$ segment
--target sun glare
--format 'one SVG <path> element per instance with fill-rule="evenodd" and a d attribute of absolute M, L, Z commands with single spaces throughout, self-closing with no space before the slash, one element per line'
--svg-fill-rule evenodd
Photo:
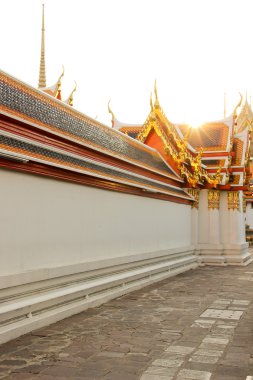
<path fill-rule="evenodd" d="M 189 124 L 191 128 L 196 129 L 200 127 L 202 124 L 203 126 L 203 122 L 200 121 L 200 120 L 196 120 L 189 123 Z"/>
<path fill-rule="evenodd" d="M 203 117 L 202 118 L 197 115 L 195 117 L 193 116 L 189 116 L 187 119 L 185 124 L 187 124 L 190 128 L 195 129 L 196 129 L 200 127 L 207 122 L 212 120 L 213 119 L 208 120 Z"/>

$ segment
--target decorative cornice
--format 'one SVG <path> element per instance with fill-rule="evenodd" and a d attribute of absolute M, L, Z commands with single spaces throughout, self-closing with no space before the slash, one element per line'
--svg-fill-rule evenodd
<path fill-rule="evenodd" d="M 144 189 L 148 191 L 160 192 L 185 198 L 189 198 L 182 189 L 173 187 L 168 184 L 155 181 L 147 177 L 141 176 L 129 171 L 114 167 L 108 164 L 95 161 L 57 148 L 28 139 L 24 139 L 16 135 L 7 133 L 2 131 L 0 138 L 0 153 L 16 156 L 19 159 L 31 160 L 34 162 L 38 162 L 85 174 L 106 179 L 115 182 L 130 185 Z"/>
<path fill-rule="evenodd" d="M 140 166 L 137 166 L 129 162 L 107 155 L 100 151 L 94 150 L 80 145 L 66 139 L 61 138 L 37 129 L 35 126 L 16 120 L 12 120 L 10 117 L 0 114 L 0 128 L 3 133 L 7 132 L 9 134 L 15 135 L 20 138 L 25 140 L 29 139 L 37 143 L 47 145 L 55 149 L 59 149 L 64 152 L 73 154 L 103 164 L 107 164 L 111 166 L 131 172 L 163 183 L 172 185 L 172 187 L 181 187 L 181 183 L 171 178 L 159 174 Z"/>
<path fill-rule="evenodd" d="M 191 205 L 191 200 L 187 199 L 184 199 L 165 194 L 151 192 L 131 186 L 119 183 L 116 183 L 109 180 L 94 177 L 73 172 L 60 168 L 53 167 L 46 165 L 41 164 L 28 161 L 27 163 L 17 162 L 9 160 L 6 160 L 0 157 L 0 168 L 5 168 L 9 170 L 16 170 L 21 172 L 33 174 L 53 178 L 59 180 L 69 181 L 75 183 L 82 185 L 94 187 L 106 190 L 114 191 L 150 198 L 173 202 L 182 204 Z"/>

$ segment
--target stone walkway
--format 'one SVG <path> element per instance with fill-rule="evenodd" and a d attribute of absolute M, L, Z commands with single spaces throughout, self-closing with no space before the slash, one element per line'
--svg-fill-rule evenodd
<path fill-rule="evenodd" d="M 0 379 L 46 380 L 81 379 L 97 380 L 101 379 L 116 380 L 168 380 L 172 379 L 217 380 L 253 379 L 253 263 L 247 267 L 204 267 L 177 276 L 135 292 L 47 327 L 0 346 Z"/>

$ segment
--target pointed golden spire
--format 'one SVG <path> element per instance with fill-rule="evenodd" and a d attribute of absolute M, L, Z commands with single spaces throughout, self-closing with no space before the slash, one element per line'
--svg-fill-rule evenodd
<path fill-rule="evenodd" d="M 238 103 L 235 108 L 233 113 L 234 119 L 237 117 L 237 111 L 239 107 L 240 107 L 242 102 L 242 98 L 243 98 L 241 93 L 239 93 L 240 97 L 240 99 Z"/>
<path fill-rule="evenodd" d="M 45 35 L 44 16 L 44 4 L 42 4 L 42 26 L 41 45 L 41 55 L 40 62 L 39 81 L 38 86 L 39 88 L 43 88 L 46 87 L 46 76 L 45 57 Z"/>
<path fill-rule="evenodd" d="M 65 102 L 66 103 L 71 106 L 73 106 L 73 95 L 76 90 L 77 86 L 77 85 L 76 81 L 75 84 L 74 88 Z"/>
<path fill-rule="evenodd" d="M 151 91 L 150 98 L 150 103 L 151 111 L 153 111 L 153 104 L 152 93 Z"/>
<path fill-rule="evenodd" d="M 114 127 L 115 117 L 115 116 L 110 106 L 111 99 L 109 99 L 108 104 L 108 112 L 110 113 L 112 117 L 111 121 L 112 125 L 112 129 Z"/>
<path fill-rule="evenodd" d="M 226 117 L 226 94 L 224 91 L 224 120 Z"/>
<path fill-rule="evenodd" d="M 55 94 L 54 96 L 58 99 L 61 100 L 61 80 L 64 75 L 64 67 L 62 64 L 62 71 L 61 75 L 60 75 L 56 85 L 56 89 Z"/>
<path fill-rule="evenodd" d="M 155 101 L 154 105 L 156 108 L 160 106 L 158 98 L 157 90 L 156 81 L 155 79 L 154 87 Z"/>

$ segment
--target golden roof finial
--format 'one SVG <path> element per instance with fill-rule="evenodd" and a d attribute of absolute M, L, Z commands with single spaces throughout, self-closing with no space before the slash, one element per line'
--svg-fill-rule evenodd
<path fill-rule="evenodd" d="M 58 79 L 56 89 L 55 96 L 57 99 L 61 100 L 61 80 L 64 75 L 64 67 L 62 64 L 62 72 Z"/>
<path fill-rule="evenodd" d="M 59 84 L 61 81 L 62 77 L 63 77 L 65 72 L 64 65 L 62 65 L 62 71 L 59 77 L 58 82 Z"/>
<path fill-rule="evenodd" d="M 111 99 L 109 99 L 108 104 L 108 111 L 111 115 L 112 117 L 111 121 L 112 125 L 112 127 L 114 127 L 115 117 L 115 116 L 110 106 Z"/>
<path fill-rule="evenodd" d="M 242 98 L 243 98 L 241 93 L 239 93 L 240 97 L 240 99 L 234 110 L 233 114 L 234 120 L 237 116 L 237 111 L 239 107 L 240 107 L 242 102 Z"/>
<path fill-rule="evenodd" d="M 46 77 L 45 58 L 45 36 L 44 17 L 44 4 L 42 4 L 42 26 L 41 45 L 41 56 L 40 61 L 39 80 L 38 87 L 41 88 L 47 87 L 46 86 Z"/>
<path fill-rule="evenodd" d="M 157 107 L 159 107 L 159 103 L 157 91 L 156 80 L 155 78 L 154 88 L 155 100 L 154 106 Z"/>
<path fill-rule="evenodd" d="M 150 106 L 152 112 L 153 110 L 153 104 L 152 93 L 151 91 L 150 98 Z"/>
<path fill-rule="evenodd" d="M 71 106 L 73 106 L 73 95 L 76 90 L 77 86 L 77 84 L 75 80 L 75 84 L 74 88 L 70 94 L 66 102 L 68 104 Z"/>

